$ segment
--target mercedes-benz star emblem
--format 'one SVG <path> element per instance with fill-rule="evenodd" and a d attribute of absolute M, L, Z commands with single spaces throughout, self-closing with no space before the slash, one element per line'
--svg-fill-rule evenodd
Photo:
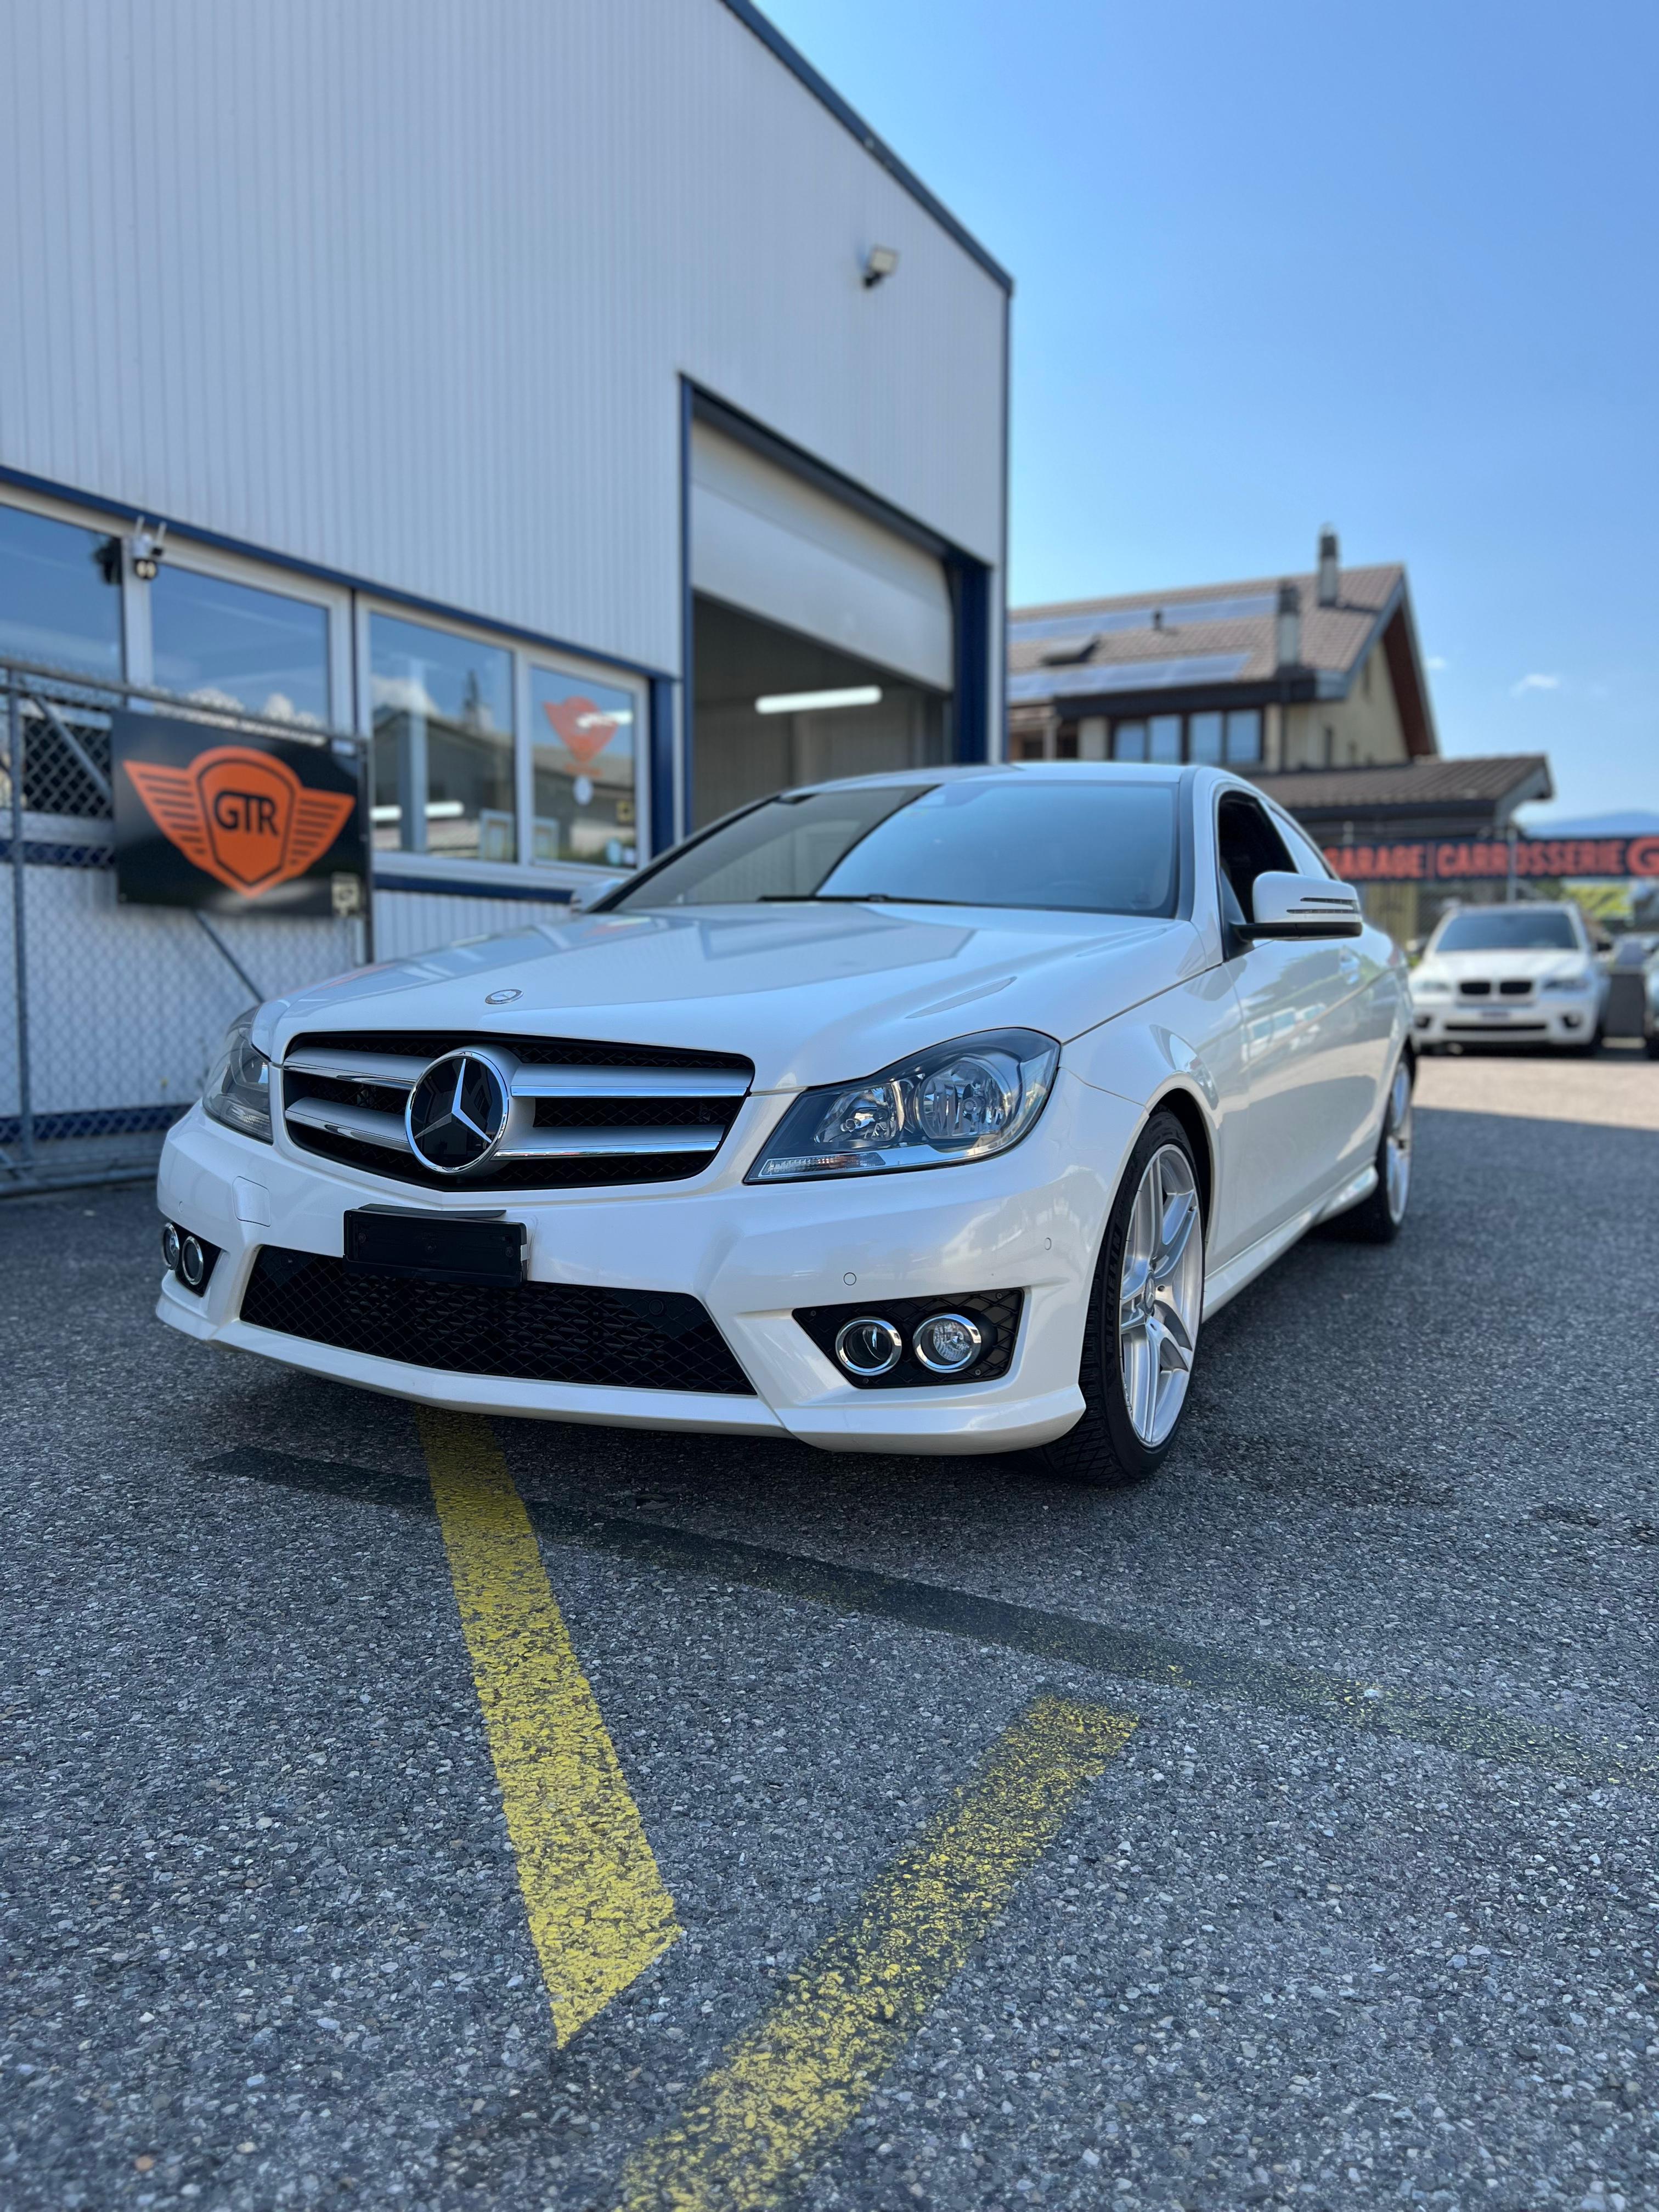
<path fill-rule="evenodd" d="M 411 1089 L 405 1111 L 405 1129 L 411 1149 L 424 1165 L 442 1175 L 459 1176 L 479 1167 L 491 1156 L 506 1130 L 510 1104 L 509 1084 L 501 1067 L 484 1054 L 469 1048 L 451 1053 L 432 1063 Z"/>
<path fill-rule="evenodd" d="M 522 989 L 516 988 L 496 989 L 486 994 L 485 1003 L 492 1006 L 511 1003 L 522 996 Z"/>

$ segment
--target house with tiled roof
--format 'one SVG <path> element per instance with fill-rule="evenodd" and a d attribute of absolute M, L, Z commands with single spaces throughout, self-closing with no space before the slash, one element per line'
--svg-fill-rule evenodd
<path fill-rule="evenodd" d="M 1068 758 L 1205 762 L 1267 773 L 1400 763 L 1436 757 L 1439 749 L 1404 568 L 1398 564 L 1342 568 L 1334 532 L 1322 533 L 1316 570 L 1303 574 L 1013 609 L 1009 615 L 1009 755 L 1013 759 Z"/>

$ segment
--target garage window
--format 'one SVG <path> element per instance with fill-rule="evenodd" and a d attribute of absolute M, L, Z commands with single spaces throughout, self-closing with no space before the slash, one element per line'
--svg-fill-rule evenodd
<path fill-rule="evenodd" d="M 512 654 L 505 649 L 434 627 L 375 612 L 369 622 L 374 775 L 374 831 L 376 848 L 501 861 L 516 860 Z"/>

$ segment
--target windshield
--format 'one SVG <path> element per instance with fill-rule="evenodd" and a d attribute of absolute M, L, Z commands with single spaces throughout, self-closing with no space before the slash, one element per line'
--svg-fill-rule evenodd
<path fill-rule="evenodd" d="M 1164 783 L 1000 777 L 917 786 L 848 786 L 772 799 L 716 830 L 617 899 L 615 910 L 765 902 L 872 901 L 1057 909 L 1157 916 L 1173 913 L 1176 890 L 1176 787 Z"/>
<path fill-rule="evenodd" d="M 1559 909 L 1519 907 L 1466 911 L 1447 921 L 1431 950 L 1440 953 L 1510 951 L 1579 951 L 1583 949 L 1570 915 Z"/>

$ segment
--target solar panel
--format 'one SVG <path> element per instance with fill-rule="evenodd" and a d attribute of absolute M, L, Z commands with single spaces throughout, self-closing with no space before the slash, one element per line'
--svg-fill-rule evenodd
<path fill-rule="evenodd" d="M 1159 661 L 1135 661 L 1106 665 L 1089 664 L 1058 668 L 1046 667 L 1010 674 L 1007 686 L 1010 702 L 1119 691 L 1135 691 L 1233 680 L 1243 672 L 1252 656 L 1246 652 L 1231 653 L 1190 655 Z"/>

